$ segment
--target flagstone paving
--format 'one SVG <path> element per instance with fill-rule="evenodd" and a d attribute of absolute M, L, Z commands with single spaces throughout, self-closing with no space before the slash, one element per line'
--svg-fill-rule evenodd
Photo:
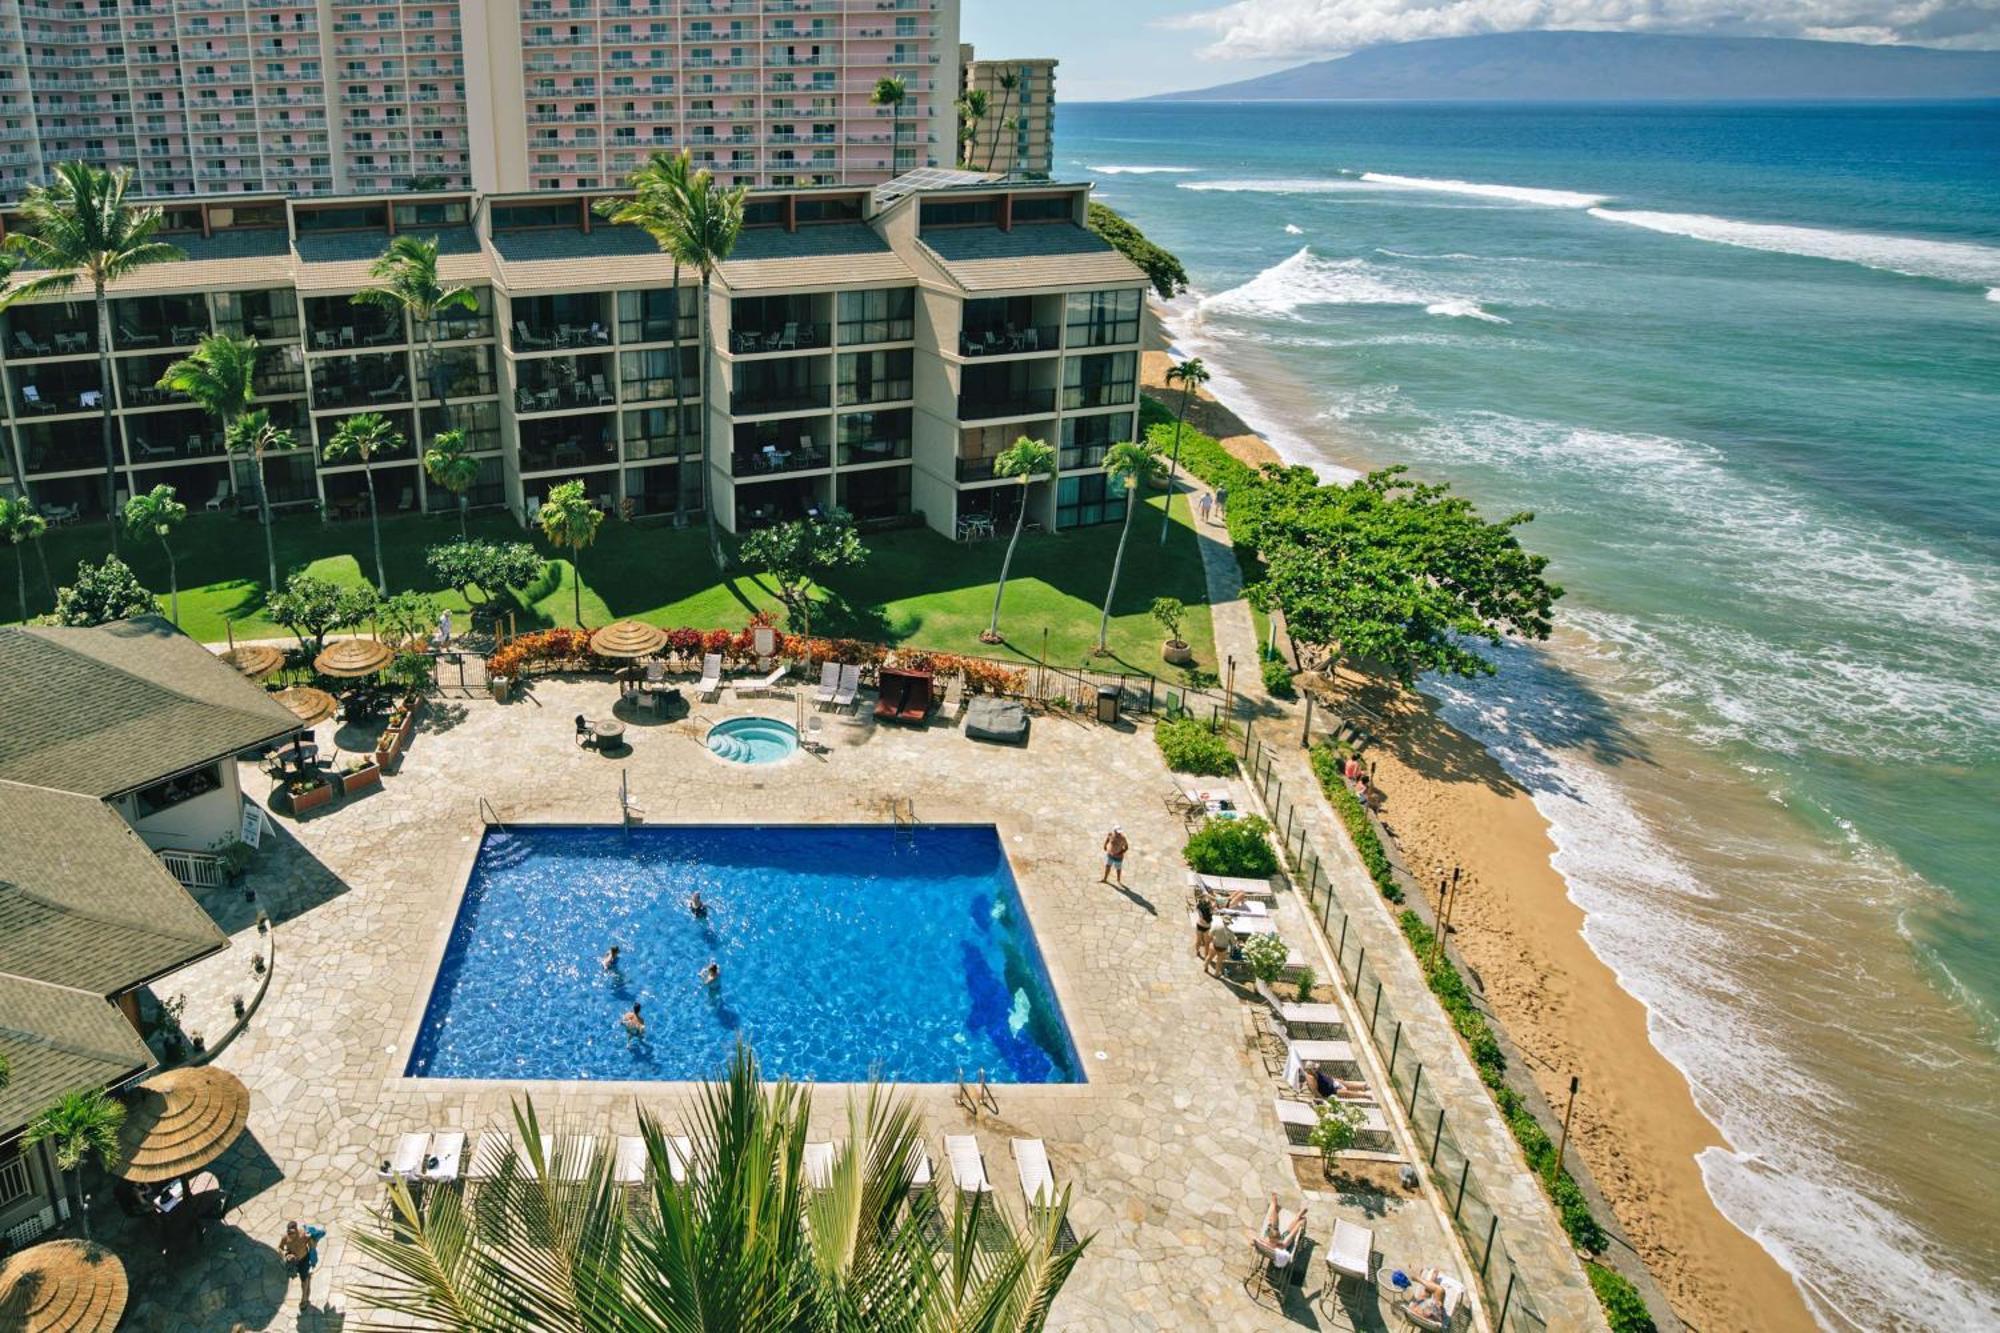
<path fill-rule="evenodd" d="M 699 739 L 708 722 L 743 711 L 798 718 L 789 696 L 701 706 L 684 722 L 629 719 L 630 754 L 612 759 L 574 746 L 572 716 L 606 712 L 615 694 L 609 682 L 545 680 L 527 702 L 451 699 L 430 704 L 401 768 L 381 790 L 303 821 L 276 818 L 251 875 L 255 906 L 233 891 L 209 896 L 235 947 L 172 981 L 215 1033 L 227 1027 L 230 995 L 255 992 L 249 956 L 268 951 L 274 978 L 244 1031 L 216 1059 L 251 1087 L 249 1131 L 215 1169 L 235 1199 L 228 1217 L 193 1257 L 153 1258 L 129 1225 L 118 1243 L 134 1270 L 129 1328 L 138 1330 L 325 1329 L 366 1326 L 365 1261 L 351 1241 L 382 1207 L 375 1165 L 407 1130 L 506 1128 L 514 1099 L 529 1092 L 552 1133 L 632 1133 L 638 1105 L 676 1118 L 692 1092 L 677 1084 L 493 1083 L 403 1078 L 407 1049 L 483 826 L 482 801 L 504 822 L 617 822 L 621 771 L 652 822 L 887 822 L 891 798 L 908 799 L 920 821 L 991 822 L 999 828 L 1089 1079 L 1085 1085 L 997 1088 L 999 1113 L 969 1118 L 946 1087 L 909 1087 L 931 1133 L 976 1133 L 1000 1198 L 1018 1206 L 1009 1137 L 1044 1138 L 1059 1182 L 1073 1186 L 1075 1231 L 1093 1239 L 1053 1315 L 1054 1328 L 1110 1330 L 1383 1326 L 1388 1306 L 1367 1286 L 1336 1305 L 1320 1259 L 1282 1309 L 1245 1292 L 1248 1232 L 1274 1189 L 1289 1207 L 1310 1202 L 1321 1241 L 1338 1215 L 1374 1227 L 1381 1271 L 1452 1260 L 1445 1228 L 1420 1195 L 1301 1193 L 1270 1107 L 1274 1086 L 1252 1044 L 1255 1024 L 1236 990 L 1205 977 L 1191 952 L 1179 851 L 1185 834 L 1162 800 L 1174 788 L 1144 725 L 1107 726 L 1045 715 L 1022 750 L 979 745 L 947 726 L 917 731 L 831 721 L 828 754 L 756 769 L 709 756 Z M 299 1313 L 274 1251 L 287 1217 L 327 1226 L 311 1312 Z M 1132 840 L 1124 891 L 1099 885 L 1099 840 L 1114 821 Z M 816 1131 L 838 1136 L 847 1089 L 827 1085 L 816 1096 Z M 270 781 L 246 766 L 244 791 L 262 800 Z M 99 1230 L 117 1227 L 114 1210 L 99 1201 Z M 269 940 L 252 923 L 257 907 L 273 920 Z"/>

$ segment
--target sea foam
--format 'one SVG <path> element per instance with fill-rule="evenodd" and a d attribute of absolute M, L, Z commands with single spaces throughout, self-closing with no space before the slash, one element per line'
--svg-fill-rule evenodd
<path fill-rule="evenodd" d="M 1316 255 L 1308 245 L 1241 285 L 1203 300 L 1199 308 L 1204 315 L 1231 315 L 1298 320 L 1303 309 L 1320 306 L 1367 305 L 1418 307 L 1433 315 L 1502 324 L 1510 322 L 1487 311 L 1472 297 L 1410 281 L 1408 275 L 1356 258 L 1333 260 Z"/>
<path fill-rule="evenodd" d="M 1523 204 L 1558 208 L 1589 209 L 1607 202 L 1610 196 L 1572 191 L 1445 179 L 1430 179 L 1364 171 L 1358 178 L 1364 183 L 1395 189 L 1431 191 L 1488 198 Z"/>
<path fill-rule="evenodd" d="M 1192 167 L 1163 165 L 1093 165 L 1087 164 L 1086 169 L 1097 174 L 1110 175 L 1193 174 L 1197 169 Z"/>
<path fill-rule="evenodd" d="M 1745 221 L 1707 215 L 1591 208 L 1590 216 L 1663 233 L 1748 249 L 1849 263 L 1905 275 L 1976 284 L 2000 283 L 2000 249 L 1978 244 Z M 1989 289 L 1988 300 L 2000 299 Z"/>

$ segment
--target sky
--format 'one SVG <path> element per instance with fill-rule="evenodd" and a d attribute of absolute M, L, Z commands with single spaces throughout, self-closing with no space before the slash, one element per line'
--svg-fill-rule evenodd
<path fill-rule="evenodd" d="M 2000 47 L 2000 0 L 1221 0 L 963 0 L 962 36 L 985 57 L 1055 57 L 1058 97 L 1067 101 L 1114 100 L 1228 82 L 1386 42 L 1536 29 L 1579 29 L 1743 36 L 1770 36 L 1988 49 Z"/>

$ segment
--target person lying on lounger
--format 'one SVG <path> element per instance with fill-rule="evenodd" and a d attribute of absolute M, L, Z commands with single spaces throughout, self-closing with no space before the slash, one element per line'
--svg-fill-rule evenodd
<path fill-rule="evenodd" d="M 1260 1231 L 1248 1235 L 1249 1242 L 1257 1253 L 1268 1259 L 1274 1267 L 1285 1268 L 1292 1261 L 1305 1230 L 1307 1211 L 1302 1209 L 1288 1229 L 1281 1229 L 1279 1204 L 1277 1194 L 1272 1192 L 1267 1213 Z"/>
<path fill-rule="evenodd" d="M 1364 1081 L 1342 1079 L 1328 1074 L 1323 1067 L 1312 1063 L 1308 1066 L 1312 1089 L 1322 1098 L 1355 1098 L 1369 1095 L 1369 1087 Z"/>
<path fill-rule="evenodd" d="M 1407 1306 L 1408 1311 L 1413 1315 L 1432 1322 L 1442 1322 L 1446 1314 L 1447 1289 L 1437 1280 L 1441 1275 L 1436 1269 L 1427 1269 L 1417 1274 L 1413 1286 L 1413 1294 Z"/>

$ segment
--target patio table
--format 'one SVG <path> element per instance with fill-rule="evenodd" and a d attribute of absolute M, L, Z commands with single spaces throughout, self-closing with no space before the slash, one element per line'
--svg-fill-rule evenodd
<path fill-rule="evenodd" d="M 622 741 L 625 728 L 623 723 L 615 719 L 604 719 L 591 724 L 597 738 L 598 748 L 602 751 L 607 745 L 615 746 Z"/>

